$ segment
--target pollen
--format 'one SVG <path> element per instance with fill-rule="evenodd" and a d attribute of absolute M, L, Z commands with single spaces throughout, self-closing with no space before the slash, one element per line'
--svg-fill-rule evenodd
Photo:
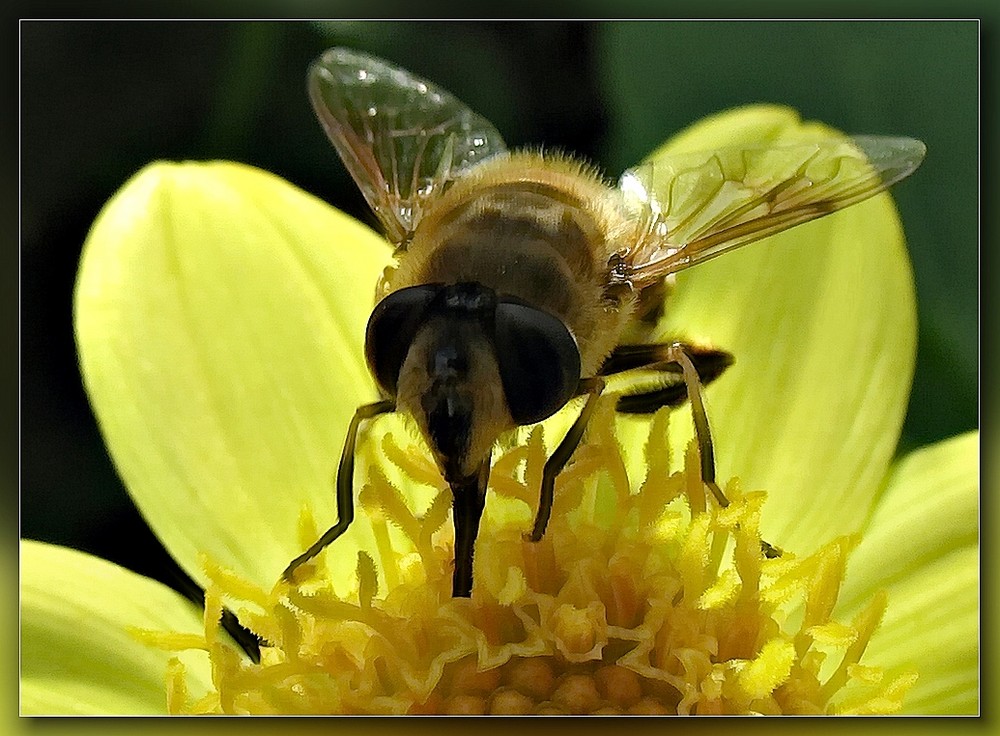
<path fill-rule="evenodd" d="M 527 542 L 546 453 L 541 426 L 496 458 L 486 511 L 477 544 L 472 598 L 451 598 L 452 541 L 448 491 L 443 487 L 421 515 L 413 512 L 390 477 L 434 482 L 434 472 L 420 452 L 400 447 L 390 435 L 377 447 L 393 472 L 370 471 L 360 495 L 361 512 L 380 515 L 373 549 L 358 553 L 352 594 L 335 594 L 321 558 L 338 553 L 336 544 L 303 570 L 302 580 L 264 591 L 209 563 L 204 636 L 198 641 L 167 633 L 137 632 L 151 646 L 207 649 L 212 665 L 214 689 L 205 695 L 189 692 L 179 660 L 172 661 L 167 674 L 167 705 L 173 713 L 294 714 L 819 714 L 898 712 L 916 676 L 913 672 L 890 674 L 861 660 L 888 602 L 881 594 L 850 622 L 832 618 L 854 538 L 833 538 L 809 556 L 765 555 L 759 528 L 764 493 L 744 493 L 734 479 L 724 488 L 731 505 L 719 509 L 700 482 L 697 448 L 692 444 L 675 470 L 669 469 L 665 414 L 649 421 L 640 478 L 629 479 L 610 401 L 603 401 L 591 423 L 592 433 L 557 481 L 552 520 L 541 542 Z M 223 604 L 266 641 L 259 664 L 251 663 L 227 638 L 218 623 Z M 304 516 L 303 539 L 315 539 L 312 521 Z M 403 532 L 404 545 L 385 531 L 390 527 Z"/>

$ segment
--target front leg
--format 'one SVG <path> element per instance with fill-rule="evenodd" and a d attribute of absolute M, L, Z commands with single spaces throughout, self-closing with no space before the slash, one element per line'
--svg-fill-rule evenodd
<path fill-rule="evenodd" d="M 543 472 L 539 504 L 532 532 L 528 535 L 529 541 L 538 542 L 542 538 L 551 515 L 554 493 L 555 479 L 567 463 L 580 442 L 598 399 L 604 389 L 605 381 L 600 377 L 580 380 L 578 395 L 588 394 L 587 403 L 559 445 L 546 462 Z"/>
<path fill-rule="evenodd" d="M 349 427 L 338 470 L 336 485 L 336 499 L 339 522 L 324 533 L 317 542 L 290 563 L 282 574 L 282 578 L 290 583 L 298 567 L 312 559 L 347 530 L 354 519 L 353 491 L 354 459 L 357 437 L 362 422 L 382 414 L 395 411 L 395 403 L 390 400 L 383 400 L 358 407 Z"/>

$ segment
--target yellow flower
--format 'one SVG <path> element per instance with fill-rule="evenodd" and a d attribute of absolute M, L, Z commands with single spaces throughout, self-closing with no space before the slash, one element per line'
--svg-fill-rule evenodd
<path fill-rule="evenodd" d="M 276 583 L 284 566 L 335 519 L 331 478 L 353 408 L 375 397 L 362 358 L 363 330 L 389 249 L 373 232 L 273 176 L 238 164 L 160 164 L 139 172 L 105 208 L 88 238 L 76 294 L 77 337 L 86 385 L 115 464 L 149 524 L 184 568 L 208 589 L 205 615 L 159 584 L 79 552 L 22 541 L 22 708 L 25 713 L 282 712 L 830 712 L 972 713 L 978 710 L 977 435 L 971 434 L 920 451 L 890 469 L 912 374 L 915 332 L 912 278 L 892 201 L 886 195 L 681 274 L 659 331 L 721 346 L 738 356 L 736 365 L 707 390 L 722 477 L 733 504 L 722 511 L 706 500 L 697 475 L 686 408 L 645 421 L 616 417 L 606 401 L 585 443 L 559 481 L 552 523 L 542 543 L 525 543 L 544 455 L 575 406 L 499 448 L 477 552 L 473 598 L 450 598 L 451 529 L 446 491 L 411 430 L 396 416 L 372 421 L 360 448 L 358 514 L 350 530 L 309 567 L 298 588 Z M 789 109 L 756 106 L 706 120 L 672 140 L 670 147 L 705 148 L 736 140 L 772 140 L 807 129 Z M 245 659 L 216 624 L 223 604 L 269 641 L 259 665 Z M 778 560 L 760 555 L 761 537 L 786 551 Z"/>

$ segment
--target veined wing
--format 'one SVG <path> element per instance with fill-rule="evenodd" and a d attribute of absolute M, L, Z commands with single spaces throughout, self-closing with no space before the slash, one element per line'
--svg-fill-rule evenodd
<path fill-rule="evenodd" d="M 440 87 L 375 57 L 344 48 L 334 48 L 325 52 L 310 68 L 308 85 L 312 103 L 325 131 L 393 243 L 400 244 L 413 232 L 428 203 L 443 192 L 447 185 L 469 167 L 507 149 L 495 127 Z"/>
<path fill-rule="evenodd" d="M 620 251 L 612 268 L 612 279 L 640 288 L 671 274 L 741 246 L 842 209 L 877 194 L 912 173 L 920 164 L 927 150 L 922 142 L 911 138 L 866 136 L 760 147 L 738 147 L 663 157 L 625 172 L 619 184 L 627 204 L 641 220 L 641 235 L 638 242 Z"/>

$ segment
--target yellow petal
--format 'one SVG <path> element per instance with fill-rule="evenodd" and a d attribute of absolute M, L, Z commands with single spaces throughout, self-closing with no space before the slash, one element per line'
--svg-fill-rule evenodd
<path fill-rule="evenodd" d="M 148 647 L 129 633 L 129 627 L 199 633 L 203 630 L 200 609 L 165 586 L 98 558 L 66 548 L 30 541 L 21 541 L 21 713 L 28 714 L 166 714 L 166 663 L 176 655 Z M 207 654 L 203 652 L 181 653 L 188 690 L 197 697 L 207 692 L 211 683 Z"/>
<path fill-rule="evenodd" d="M 364 329 L 388 247 L 371 230 L 274 176 L 246 166 L 227 163 L 157 163 L 140 172 L 109 202 L 95 223 L 86 243 L 75 298 L 77 340 L 86 387 L 115 465 L 147 521 L 187 571 L 204 582 L 197 560 L 200 552 L 267 588 L 302 547 L 296 531 L 303 504 L 309 502 L 319 525 L 335 523 L 332 483 L 347 425 L 357 404 L 374 398 L 374 389 L 362 360 Z M 353 566 L 353 552 L 343 557 Z"/>
<path fill-rule="evenodd" d="M 979 482 L 979 434 L 971 432 L 916 451 L 904 458 L 892 472 L 864 532 L 861 542 L 850 558 L 847 583 L 840 598 L 842 607 L 850 607 L 877 588 L 893 584 L 913 574 L 928 564 L 958 549 L 978 546 Z"/>
<path fill-rule="evenodd" d="M 852 556 L 842 601 L 845 615 L 875 588 L 887 588 L 889 603 L 882 625 L 872 638 L 864 662 L 896 670 L 914 669 L 920 676 L 905 700 L 906 712 L 938 714 L 978 712 L 979 704 L 979 591 L 978 500 L 979 450 L 978 433 L 968 433 L 910 454 L 894 470 L 859 547 Z"/>

